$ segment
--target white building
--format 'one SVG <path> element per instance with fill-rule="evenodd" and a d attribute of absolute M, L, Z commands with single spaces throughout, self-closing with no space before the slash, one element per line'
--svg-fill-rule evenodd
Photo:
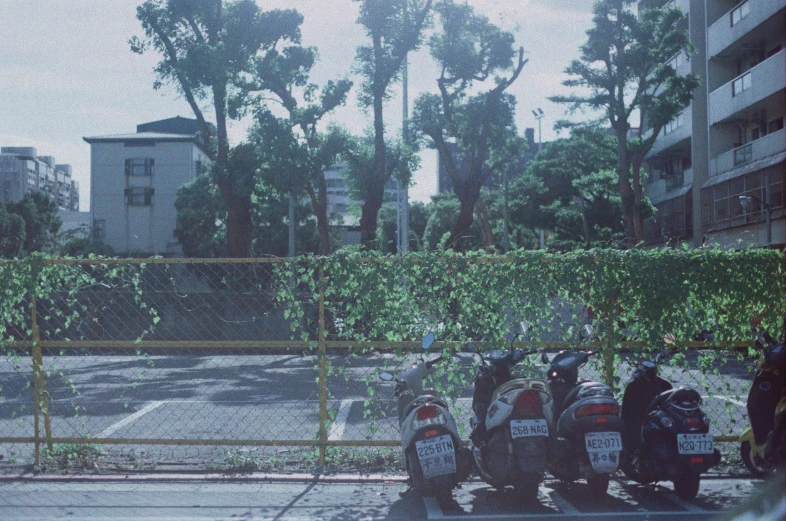
<path fill-rule="evenodd" d="M 79 184 L 72 179 L 72 170 L 70 164 L 56 164 L 54 157 L 50 156 L 38 156 L 35 147 L 1 147 L 0 152 L 0 203 L 20 200 L 29 193 L 36 192 L 43 192 L 58 203 L 58 207 L 62 210 L 71 211 L 79 211 Z"/>
<path fill-rule="evenodd" d="M 694 93 L 693 102 L 663 130 L 646 159 L 650 177 L 644 190 L 658 209 L 657 217 L 647 223 L 647 238 L 650 245 L 662 244 L 670 239 L 687 240 L 697 247 L 705 242 L 735 248 L 750 245 L 766 246 L 768 228 L 771 236 L 770 246 L 782 248 L 786 242 L 786 218 L 784 192 L 786 181 L 786 131 L 783 126 L 786 113 L 786 0 L 678 0 L 674 3 L 688 15 L 685 25 L 697 52 L 691 57 L 682 52 L 671 60 L 678 73 L 692 73 L 701 77 L 701 85 Z M 640 1 L 640 6 L 663 5 L 663 0 Z"/>
<path fill-rule="evenodd" d="M 209 160 L 198 138 L 197 120 L 178 117 L 139 125 L 136 133 L 83 138 L 91 145 L 91 221 L 94 236 L 109 245 L 119 254 L 175 256 L 182 256 L 182 251 L 173 234 L 176 223 L 176 210 L 174 204 L 177 190 L 183 185 L 192 181 L 203 171 Z"/>

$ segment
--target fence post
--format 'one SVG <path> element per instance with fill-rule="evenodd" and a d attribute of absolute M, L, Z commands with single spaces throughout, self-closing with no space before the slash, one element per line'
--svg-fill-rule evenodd
<path fill-rule="evenodd" d="M 37 320 L 37 302 L 34 291 L 37 286 L 39 267 L 38 261 L 34 259 L 31 266 L 31 294 L 30 298 L 31 314 L 32 355 L 34 386 L 33 384 L 34 397 L 34 421 L 35 451 L 34 456 L 36 465 L 40 464 L 40 413 L 43 412 L 45 434 L 49 451 L 53 450 L 50 415 L 42 353 L 40 342 L 40 332 Z"/>
<path fill-rule="evenodd" d="M 615 317 L 613 311 L 613 304 L 608 306 L 606 330 L 607 330 L 606 347 L 604 355 L 604 379 L 607 385 L 614 391 L 616 392 L 614 378 L 615 371 L 614 362 L 614 346 L 615 348 L 614 335 Z"/>
<path fill-rule="evenodd" d="M 319 272 L 319 422 L 319 437 L 320 441 L 319 450 L 319 462 L 320 466 L 325 466 L 326 444 L 328 436 L 327 426 L 328 422 L 327 399 L 327 390 L 326 345 L 325 317 L 324 298 L 325 287 L 324 274 L 324 267 L 320 263 Z"/>

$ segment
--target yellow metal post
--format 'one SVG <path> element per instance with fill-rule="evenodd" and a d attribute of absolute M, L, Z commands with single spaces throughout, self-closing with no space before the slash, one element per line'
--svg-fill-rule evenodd
<path fill-rule="evenodd" d="M 39 415 L 43 411 L 45 434 L 49 451 L 53 451 L 50 414 L 49 410 L 48 397 L 46 390 L 45 377 L 39 328 L 37 322 L 37 304 L 35 296 L 31 296 L 31 309 L 32 354 L 33 362 L 34 392 L 34 428 L 36 441 L 35 446 L 35 462 L 37 465 L 40 461 L 40 432 Z"/>
<path fill-rule="evenodd" d="M 326 343 L 325 320 L 324 295 L 325 290 L 324 271 L 324 267 L 320 265 L 319 270 L 319 417 L 320 421 L 319 428 L 319 437 L 320 441 L 319 450 L 319 465 L 325 466 L 326 444 L 328 437 L 327 427 L 328 423 L 327 398 L 327 390 Z"/>
<path fill-rule="evenodd" d="M 615 390 L 614 379 L 614 345 L 614 325 L 615 320 L 611 304 L 607 315 L 608 319 L 606 328 L 607 330 L 607 343 L 604 355 L 604 378 L 606 383 L 613 391 Z"/>

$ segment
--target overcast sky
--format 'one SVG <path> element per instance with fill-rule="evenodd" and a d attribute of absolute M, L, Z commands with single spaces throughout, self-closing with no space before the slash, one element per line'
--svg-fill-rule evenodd
<path fill-rule="evenodd" d="M 0 146 L 36 146 L 39 155 L 54 155 L 58 163 L 70 163 L 80 184 L 81 210 L 89 210 L 90 150 L 82 137 L 135 132 L 137 124 L 175 116 L 193 117 L 193 113 L 171 85 L 153 90 L 155 54 L 136 55 L 129 50 L 128 39 L 143 32 L 135 14 L 141 0 L 0 0 Z M 559 83 L 566 77 L 562 72 L 586 38 L 585 31 L 590 27 L 592 0 L 467 0 L 471 5 L 502 27 L 513 32 L 529 60 L 517 82 L 508 91 L 517 96 L 517 124 L 521 133 L 528 127 L 538 128 L 530 110 L 539 107 L 546 113 L 542 121 L 542 141 L 554 140 L 553 122 L 565 116 L 565 107 L 550 103 L 545 97 L 568 91 Z M 350 77 L 357 45 L 364 43 L 365 34 L 357 22 L 357 3 L 351 0 L 257 0 L 262 9 L 294 7 L 304 15 L 303 44 L 318 47 L 320 61 L 312 73 L 312 81 L 321 84 L 330 79 Z M 422 51 L 410 57 L 410 108 L 420 91 L 436 91 L 437 72 L 427 52 Z M 436 153 L 427 151 L 410 193 L 413 200 L 427 201 L 436 190 Z M 359 108 L 353 94 L 349 102 L 332 116 L 332 120 L 343 124 L 358 134 L 371 125 L 371 116 Z M 402 99 L 398 94 L 386 106 L 387 125 L 392 133 L 400 129 Z M 244 139 L 248 122 L 233 123 L 230 136 L 234 144 Z"/>

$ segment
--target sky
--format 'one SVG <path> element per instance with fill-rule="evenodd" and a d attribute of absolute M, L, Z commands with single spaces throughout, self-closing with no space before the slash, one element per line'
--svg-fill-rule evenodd
<path fill-rule="evenodd" d="M 90 148 L 83 137 L 135 132 L 137 124 L 178 116 L 193 118 L 193 112 L 171 84 L 154 91 L 156 55 L 149 52 L 140 56 L 129 51 L 128 38 L 144 35 L 135 13 L 142 0 L 0 0 L 0 146 L 35 146 L 39 155 L 53 155 L 58 163 L 72 164 L 75 179 L 80 183 L 81 211 L 89 210 Z M 567 76 L 562 72 L 577 55 L 591 24 L 592 0 L 467 0 L 476 10 L 515 35 L 517 46 L 523 46 L 528 61 L 518 80 L 507 90 L 517 97 L 516 123 L 522 135 L 526 127 L 533 127 L 538 140 L 538 123 L 530 112 L 537 107 L 543 109 L 542 140 L 546 142 L 558 137 L 553 128 L 555 122 L 566 117 L 565 106 L 549 102 L 546 97 L 570 92 L 560 84 Z M 362 27 L 357 24 L 358 5 L 354 0 L 256 0 L 262 9 L 293 8 L 303 13 L 302 44 L 317 47 L 320 58 L 310 77 L 315 84 L 346 77 L 356 81 L 347 103 L 329 118 L 359 135 L 372 125 L 371 115 L 358 106 L 355 94 L 360 81 L 352 72 L 356 48 L 367 41 Z M 436 82 L 439 72 L 425 48 L 411 55 L 409 62 L 409 110 L 420 92 L 437 92 Z M 436 191 L 437 164 L 435 151 L 424 151 L 421 168 L 415 175 L 410 200 L 427 202 Z M 402 100 L 398 84 L 384 110 L 388 133 L 400 131 Z M 233 144 L 244 140 L 250 121 L 233 122 L 229 133 Z"/>

